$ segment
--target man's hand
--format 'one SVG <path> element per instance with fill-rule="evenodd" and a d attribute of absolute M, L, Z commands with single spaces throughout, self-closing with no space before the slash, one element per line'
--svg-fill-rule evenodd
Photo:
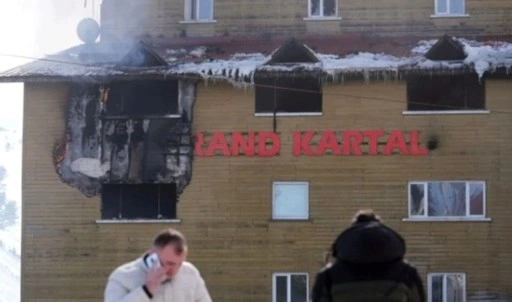
<path fill-rule="evenodd" d="M 151 269 L 147 271 L 145 285 L 152 295 L 154 295 L 160 286 L 167 278 L 164 268 L 160 267 L 159 268 Z"/>

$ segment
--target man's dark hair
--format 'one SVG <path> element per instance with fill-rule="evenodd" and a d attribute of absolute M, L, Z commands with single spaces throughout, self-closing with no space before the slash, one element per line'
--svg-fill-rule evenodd
<path fill-rule="evenodd" d="M 176 253 L 180 254 L 186 249 L 187 245 L 186 240 L 183 234 L 175 229 L 171 228 L 164 230 L 157 235 L 154 239 L 153 243 L 154 247 L 160 248 L 164 248 L 166 246 L 170 244 L 174 244 Z"/>
<path fill-rule="evenodd" d="M 372 221 L 378 222 L 382 222 L 380 216 L 376 214 L 373 210 L 369 209 L 362 209 L 364 210 L 359 210 L 354 216 L 352 222 L 355 223 L 374 222 Z"/>

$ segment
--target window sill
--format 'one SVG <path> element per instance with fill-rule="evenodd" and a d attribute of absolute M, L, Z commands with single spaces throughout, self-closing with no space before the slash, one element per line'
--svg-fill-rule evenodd
<path fill-rule="evenodd" d="M 178 22 L 181 24 L 204 24 L 215 23 L 218 21 L 214 20 L 182 20 Z"/>
<path fill-rule="evenodd" d="M 283 112 L 279 112 L 275 114 L 277 116 L 321 116 L 324 114 L 321 112 L 313 112 L 293 113 Z M 275 113 L 255 113 L 255 116 L 258 117 L 271 117 L 275 115 L 273 114 Z"/>
<path fill-rule="evenodd" d="M 492 220 L 491 218 L 483 217 L 442 217 L 438 218 L 432 217 L 423 217 L 421 218 L 403 218 L 402 221 L 407 222 L 491 222 Z"/>
<path fill-rule="evenodd" d="M 343 19 L 340 17 L 304 17 L 303 20 L 306 21 L 338 21 Z"/>
<path fill-rule="evenodd" d="M 169 223 L 174 224 L 178 224 L 182 221 L 178 219 L 121 219 L 117 220 L 111 219 L 99 219 L 95 221 L 98 224 L 139 224 L 143 223 L 154 224 Z"/>
<path fill-rule="evenodd" d="M 471 16 L 468 14 L 434 14 L 429 17 L 434 18 L 467 18 Z"/>
<path fill-rule="evenodd" d="M 403 111 L 402 114 L 405 115 L 458 115 L 477 114 L 488 114 L 491 112 L 488 110 L 437 110 L 434 110 L 430 111 Z"/>
<path fill-rule="evenodd" d="M 290 219 L 284 218 L 272 218 L 268 221 L 270 222 L 274 222 L 278 223 L 285 222 L 303 222 L 308 223 L 313 221 L 309 218 L 288 218 Z"/>
<path fill-rule="evenodd" d="M 126 119 L 166 119 L 175 118 L 179 118 L 183 117 L 179 114 L 169 114 L 167 115 L 109 115 L 103 116 L 104 121 L 105 120 Z"/>

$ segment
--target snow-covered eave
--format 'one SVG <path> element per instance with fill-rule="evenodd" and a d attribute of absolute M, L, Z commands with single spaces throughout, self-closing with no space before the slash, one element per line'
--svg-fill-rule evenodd
<path fill-rule="evenodd" d="M 482 61 L 431 61 L 421 57 L 400 58 L 388 57 L 380 61 L 374 58 L 363 57 L 360 65 L 357 60 L 351 61 L 345 58 L 324 57 L 322 62 L 314 63 L 305 63 L 290 65 L 264 65 L 265 58 L 261 57 L 257 59 L 230 61 L 218 61 L 198 63 L 176 63 L 171 66 L 152 68 L 127 68 L 121 69 L 102 66 L 84 66 L 70 70 L 61 67 L 47 66 L 42 70 L 6 72 L 0 75 L 0 82 L 106 82 L 118 80 L 157 79 L 179 78 L 209 81 L 225 81 L 236 84 L 253 84 L 255 72 L 260 76 L 275 76 L 292 77 L 309 75 L 329 80 L 337 79 L 341 77 L 360 77 L 366 80 L 371 79 L 381 79 L 400 78 L 409 74 L 440 75 L 445 74 L 470 74 L 477 73 L 480 77 L 498 72 L 507 74 L 512 73 L 512 59 L 507 58 Z"/>

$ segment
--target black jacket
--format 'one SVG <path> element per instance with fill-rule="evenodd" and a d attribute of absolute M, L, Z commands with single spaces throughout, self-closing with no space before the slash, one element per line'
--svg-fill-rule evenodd
<path fill-rule="evenodd" d="M 312 295 L 313 302 L 343 302 L 347 301 L 354 302 L 359 301 L 363 302 L 376 301 L 407 301 L 422 302 L 426 300 L 424 289 L 420 276 L 415 268 L 403 260 L 406 248 L 404 239 L 398 233 L 377 221 L 356 223 L 339 235 L 332 247 L 333 255 L 336 259 L 335 263 L 327 266 L 318 273 L 315 282 Z"/>

